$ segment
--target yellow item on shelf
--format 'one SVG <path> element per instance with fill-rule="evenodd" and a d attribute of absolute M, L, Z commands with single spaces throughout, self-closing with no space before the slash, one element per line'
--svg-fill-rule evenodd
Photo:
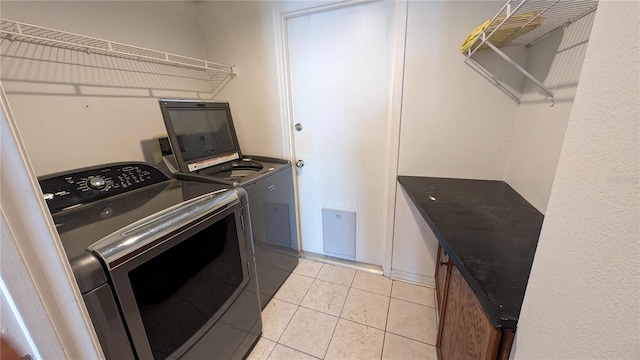
<path fill-rule="evenodd" d="M 494 45 L 501 46 L 506 39 L 512 40 L 535 29 L 541 25 L 544 19 L 543 17 L 539 16 L 540 11 L 532 11 L 513 15 L 508 19 L 500 27 L 492 36 L 490 40 Z M 476 41 L 483 32 L 488 35 L 502 23 L 506 17 L 504 14 L 496 18 L 493 22 L 489 19 L 470 33 L 464 41 L 461 47 L 461 51 L 464 55 L 467 51 Z M 479 50 L 488 48 L 483 45 Z"/>

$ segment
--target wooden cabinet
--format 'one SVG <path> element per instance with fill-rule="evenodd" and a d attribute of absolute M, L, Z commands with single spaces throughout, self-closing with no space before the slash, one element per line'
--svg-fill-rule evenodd
<path fill-rule="evenodd" d="M 423 177 L 399 176 L 398 181 L 435 235 L 442 246 L 438 251 L 435 273 L 436 301 L 438 308 L 438 356 L 441 360 L 478 359 L 508 359 L 520 311 L 544 216 L 504 181 L 495 181 Z"/>
<path fill-rule="evenodd" d="M 475 295 L 455 266 L 449 266 L 449 280 L 444 302 L 446 307 L 441 311 L 440 324 L 438 334 L 437 348 L 440 360 L 485 359 L 496 359 L 500 343 L 501 331 L 490 323 Z"/>
<path fill-rule="evenodd" d="M 476 296 L 460 272 L 448 258 L 443 249 L 439 248 L 436 272 L 436 287 L 439 311 L 439 322 L 437 344 L 437 352 L 439 360 L 493 359 L 508 359 L 514 332 L 507 330 L 503 337 L 503 331 L 490 322 Z"/>
<path fill-rule="evenodd" d="M 444 306 L 443 302 L 444 300 L 444 294 L 446 293 L 448 276 L 449 257 L 439 245 L 438 249 L 435 278 L 436 278 L 436 288 L 438 312 L 441 317 Z"/>

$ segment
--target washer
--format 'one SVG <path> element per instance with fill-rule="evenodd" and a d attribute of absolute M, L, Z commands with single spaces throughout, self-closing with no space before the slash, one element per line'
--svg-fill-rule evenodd
<path fill-rule="evenodd" d="M 160 147 L 164 155 L 164 162 L 177 178 L 185 180 L 224 184 L 245 189 L 249 196 L 253 233 L 258 271 L 258 278 L 262 307 L 266 305 L 298 264 L 298 252 L 297 217 L 295 203 L 292 167 L 290 161 L 268 157 L 243 155 L 236 134 L 229 103 L 194 100 L 158 99 L 169 138 L 160 142 Z"/>

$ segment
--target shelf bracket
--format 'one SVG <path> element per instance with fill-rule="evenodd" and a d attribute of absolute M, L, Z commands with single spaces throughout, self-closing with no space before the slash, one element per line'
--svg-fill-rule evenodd
<path fill-rule="evenodd" d="M 545 93 L 551 98 L 552 102 L 551 106 L 555 106 L 555 100 L 553 92 L 546 87 L 538 80 L 525 69 L 489 41 L 485 39 L 484 43 L 502 58 L 515 68 L 521 73 L 535 84 Z"/>
<path fill-rule="evenodd" d="M 520 97 L 508 88 L 487 69 L 474 59 L 470 57 L 465 60 L 465 63 L 475 71 L 479 73 L 483 77 L 491 82 L 501 90 L 511 97 L 516 103 L 520 104 Z"/>

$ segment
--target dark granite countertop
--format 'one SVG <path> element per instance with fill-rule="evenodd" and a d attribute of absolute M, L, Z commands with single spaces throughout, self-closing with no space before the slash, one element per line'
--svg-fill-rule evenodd
<path fill-rule="evenodd" d="M 434 233 L 453 263 L 460 271 L 478 298 L 492 323 L 499 327 L 515 329 L 519 316 L 544 216 L 503 181 L 474 180 L 424 177 L 399 176 L 398 180 Z"/>

